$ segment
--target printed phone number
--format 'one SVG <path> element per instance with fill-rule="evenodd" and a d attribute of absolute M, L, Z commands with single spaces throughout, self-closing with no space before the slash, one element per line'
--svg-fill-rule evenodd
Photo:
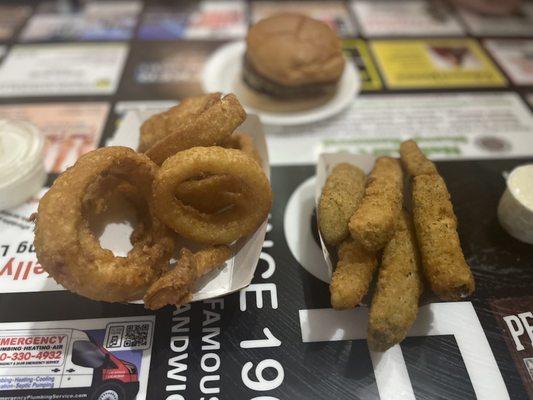
<path fill-rule="evenodd" d="M 35 359 L 36 360 L 57 360 L 61 359 L 62 355 L 62 351 L 43 351 L 38 353 L 26 352 L 15 352 L 10 354 L 8 353 L 0 353 L 0 362 L 8 360 L 15 361 L 27 361 Z"/>

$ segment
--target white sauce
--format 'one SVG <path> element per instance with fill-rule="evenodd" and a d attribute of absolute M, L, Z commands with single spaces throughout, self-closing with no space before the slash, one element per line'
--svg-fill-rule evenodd
<path fill-rule="evenodd" d="M 507 182 L 510 190 L 519 202 L 531 210 L 533 210 L 533 163 L 515 168 L 510 175 Z"/>
<path fill-rule="evenodd" d="M 0 210 L 13 207 L 25 201 L 40 190 L 46 179 L 46 172 L 44 166 L 44 157 L 43 153 L 44 139 L 37 128 L 29 123 L 21 121 L 4 120 L 0 119 Z"/>

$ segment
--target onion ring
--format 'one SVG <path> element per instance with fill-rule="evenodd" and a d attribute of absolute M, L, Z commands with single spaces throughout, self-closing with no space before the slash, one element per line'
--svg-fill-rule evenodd
<path fill-rule="evenodd" d="M 220 100 L 221 93 L 213 93 L 205 95 L 192 97 L 184 99 L 177 105 L 161 113 L 154 115 L 148 119 L 141 125 L 140 132 L 140 141 L 138 149 L 139 152 L 145 152 L 158 141 L 172 132 L 175 127 L 181 125 L 184 120 L 204 111 L 216 102 Z"/>
<path fill-rule="evenodd" d="M 217 246 L 193 253 L 187 249 L 182 249 L 178 260 L 174 268 L 167 272 L 151 285 L 144 297 L 145 308 L 156 310 L 167 305 L 174 305 L 179 306 L 190 301 L 192 296 L 191 289 L 194 284 L 199 278 L 217 266 L 220 265 L 232 255 L 231 249 L 226 246 Z"/>
<path fill-rule="evenodd" d="M 205 244 L 228 244 L 253 232 L 266 219 L 272 203 L 272 193 L 268 179 L 257 162 L 239 150 L 216 147 L 195 147 L 178 153 L 166 160 L 158 171 L 153 187 L 154 197 L 154 211 L 160 220 L 165 223 L 185 238 Z M 230 175 L 241 182 L 243 187 L 242 194 L 246 201 L 238 202 L 235 207 L 221 213 L 207 215 L 187 206 L 174 195 L 178 186 L 184 182 L 200 175 Z"/>
<path fill-rule="evenodd" d="M 199 146 L 213 146 L 221 144 L 246 118 L 246 113 L 234 94 L 230 94 L 220 98 L 220 94 L 215 94 L 219 97 L 215 102 L 211 101 L 206 104 L 206 109 L 197 114 L 193 114 L 189 117 L 185 118 L 178 118 L 179 123 L 172 123 L 172 117 L 166 122 L 168 126 L 167 135 L 165 135 L 149 148 L 145 153 L 149 157 L 157 164 L 160 165 L 169 157 L 183 150 Z"/>
<path fill-rule="evenodd" d="M 230 175 L 213 175 L 200 179 L 195 179 L 187 181 L 178 186 L 175 194 L 177 199 L 181 201 L 184 205 L 192 207 L 203 213 L 211 214 L 220 212 L 234 206 L 238 202 L 242 201 L 242 184 Z"/>
<path fill-rule="evenodd" d="M 124 147 L 108 147 L 98 149 L 83 155 L 74 165 L 58 177 L 48 192 L 44 195 L 39 204 L 35 229 L 35 246 L 38 260 L 45 270 L 59 283 L 69 290 L 92 299 L 112 302 L 117 301 L 121 302 L 142 298 L 147 288 L 166 270 L 174 245 L 170 232 L 149 212 L 152 193 L 152 183 L 158 167 L 147 157 Z M 135 188 L 132 195 L 144 200 L 148 212 L 140 229 L 134 230 L 131 239 L 133 246 L 126 257 L 117 257 L 110 251 L 101 247 L 99 241 L 90 230 L 87 215 L 87 209 L 95 205 L 94 200 L 99 191 L 96 187 L 111 176 L 130 185 L 125 185 L 125 191 Z"/>
<path fill-rule="evenodd" d="M 251 157 L 255 160 L 261 165 L 262 164 L 262 160 L 256 148 L 253 140 L 251 136 L 245 133 L 239 132 L 235 132 L 224 141 L 223 147 L 237 149 L 242 151 Z"/>

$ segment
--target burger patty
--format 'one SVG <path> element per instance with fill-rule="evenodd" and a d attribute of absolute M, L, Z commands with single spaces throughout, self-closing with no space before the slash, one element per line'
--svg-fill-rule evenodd
<path fill-rule="evenodd" d="M 283 85 L 273 81 L 259 74 L 247 59 L 245 54 L 243 62 L 243 79 L 246 84 L 253 89 L 264 94 L 276 97 L 288 99 L 293 98 L 301 98 L 311 96 L 317 96 L 329 94 L 336 90 L 338 81 L 333 82 L 329 82 L 291 86 Z"/>

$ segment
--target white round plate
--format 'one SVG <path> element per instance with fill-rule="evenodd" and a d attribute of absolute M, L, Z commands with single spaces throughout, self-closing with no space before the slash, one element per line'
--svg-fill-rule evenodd
<path fill-rule="evenodd" d="M 248 105 L 245 99 L 239 98 L 247 112 L 259 115 L 262 122 L 271 125 L 300 125 L 314 122 L 328 118 L 340 112 L 349 106 L 360 89 L 360 82 L 359 73 L 351 61 L 346 60 L 345 68 L 336 92 L 328 101 L 312 108 L 298 111 L 284 112 L 265 111 Z M 241 76 L 243 56 L 245 52 L 245 41 L 239 41 L 225 45 L 217 50 L 209 59 L 206 64 L 203 73 L 202 84 L 205 92 L 221 92 L 225 93 L 238 92 L 239 85 L 242 86 L 242 80 Z"/>

